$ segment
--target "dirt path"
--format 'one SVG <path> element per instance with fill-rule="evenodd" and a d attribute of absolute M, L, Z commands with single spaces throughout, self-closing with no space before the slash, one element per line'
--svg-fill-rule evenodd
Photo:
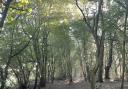
<path fill-rule="evenodd" d="M 78 81 L 80 82 L 76 81 L 75 82 L 71 84 L 67 84 L 67 82 L 65 81 L 55 81 L 54 84 L 47 84 L 47 87 L 42 89 L 91 89 L 89 87 L 89 83 L 82 81 Z M 97 83 L 96 85 L 96 89 L 120 89 L 120 87 L 121 83 L 119 82 L 106 82 L 102 83 Z M 128 82 L 125 82 L 124 87 L 124 89 L 128 89 Z"/>

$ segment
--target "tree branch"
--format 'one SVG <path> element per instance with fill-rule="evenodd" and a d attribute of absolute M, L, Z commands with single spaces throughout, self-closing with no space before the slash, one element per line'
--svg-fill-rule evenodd
<path fill-rule="evenodd" d="M 4 24 L 5 19 L 6 19 L 9 8 L 12 1 L 13 0 L 7 0 L 5 8 L 2 14 L 2 17 L 0 23 L 0 28 L 2 28 Z"/>
<path fill-rule="evenodd" d="M 88 22 L 86 17 L 83 11 L 80 7 L 78 3 L 78 0 L 74 0 L 76 1 L 76 5 L 82 14 L 83 16 L 84 21 L 88 27 L 90 29 L 87 31 L 92 32 L 92 28 L 89 22 Z"/>
<path fill-rule="evenodd" d="M 120 1 L 116 0 L 115 2 L 125 9 L 127 9 L 125 5 Z"/>

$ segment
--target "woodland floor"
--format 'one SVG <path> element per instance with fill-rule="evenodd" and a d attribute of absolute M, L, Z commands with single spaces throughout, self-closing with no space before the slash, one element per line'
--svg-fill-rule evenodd
<path fill-rule="evenodd" d="M 52 84 L 47 84 L 47 87 L 42 89 L 90 89 L 89 86 L 90 85 L 86 82 L 81 80 L 82 81 L 74 81 L 74 83 L 70 84 L 69 84 L 65 81 L 56 81 Z M 96 89 L 120 89 L 121 82 L 119 81 L 113 81 L 115 82 L 111 81 L 113 82 L 109 81 L 106 81 L 102 83 L 97 83 L 96 85 Z M 125 82 L 124 85 L 124 89 L 128 89 L 128 82 Z"/>

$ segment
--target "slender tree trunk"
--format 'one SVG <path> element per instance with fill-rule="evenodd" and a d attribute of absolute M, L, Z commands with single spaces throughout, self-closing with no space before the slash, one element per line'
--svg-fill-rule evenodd
<path fill-rule="evenodd" d="M 4 89 L 6 86 L 6 82 L 8 75 L 8 69 L 12 59 L 11 55 L 12 57 L 13 47 L 13 41 L 14 35 L 14 31 L 12 31 L 11 38 L 10 53 L 9 51 L 8 59 L 6 63 L 6 65 L 3 72 L 2 77 L 2 82 L 0 88 L 0 89 Z"/>
<path fill-rule="evenodd" d="M 95 74 L 92 70 L 91 74 L 91 78 L 89 79 L 91 79 L 90 83 L 91 85 L 91 89 L 95 89 L 96 82 L 95 78 L 96 80 L 95 76 L 96 78 L 96 72 Z"/>
<path fill-rule="evenodd" d="M 27 85 L 23 83 L 24 84 L 20 84 L 19 89 L 27 89 Z"/>
<path fill-rule="evenodd" d="M 42 60 L 43 58 L 42 64 L 43 62 L 41 70 L 43 72 L 41 72 L 40 85 L 41 88 L 46 86 L 46 77 L 47 67 L 46 69 L 47 63 L 47 56 L 48 50 L 47 52 L 48 42 L 48 34 L 47 30 L 44 30 L 43 34 L 44 32 L 43 37 L 44 35 L 43 40 L 42 46 L 43 44 L 42 48 L 43 46 L 42 51 Z"/>
<path fill-rule="evenodd" d="M 97 43 L 96 41 L 97 49 L 97 54 L 98 68 L 98 77 L 97 82 L 103 82 L 103 66 L 104 52 L 104 41 L 105 33 L 106 32 L 102 31 L 102 35 L 100 39 L 99 39 Z"/>
<path fill-rule="evenodd" d="M 55 69 L 55 59 L 56 58 L 52 57 L 52 61 L 51 66 L 52 66 L 51 75 L 51 83 L 55 82 L 54 81 Z"/>
<path fill-rule="evenodd" d="M 36 89 L 37 87 L 38 75 L 38 65 L 36 65 L 36 70 L 35 81 L 33 89 Z"/>
<path fill-rule="evenodd" d="M 101 27 L 102 31 L 102 34 L 99 38 L 97 34 L 96 39 L 97 42 L 96 42 L 98 53 L 97 57 L 98 59 L 99 64 L 98 75 L 98 80 L 96 81 L 101 82 L 103 82 L 103 67 L 104 53 L 104 45 L 105 33 L 103 25 L 104 27 L 104 21 L 103 17 L 102 8 L 103 0 L 101 0 L 99 4 L 100 6 L 99 5 L 100 10 L 99 13 L 101 17 L 101 25 L 102 29 Z M 98 32 L 97 33 L 98 35 Z"/>
<path fill-rule="evenodd" d="M 69 83 L 70 84 L 73 82 L 72 77 L 72 67 L 70 55 L 70 49 L 67 50 L 69 51 L 65 50 L 65 59 L 68 59 L 66 60 L 67 66 L 67 75 Z"/>
<path fill-rule="evenodd" d="M 105 43 L 101 44 L 99 49 L 100 49 L 99 55 L 98 59 L 99 57 L 99 63 L 98 76 L 98 82 L 103 82 L 103 64 L 104 52 L 104 44 Z"/>
<path fill-rule="evenodd" d="M 122 54 L 123 62 L 122 69 L 123 67 L 122 72 L 122 76 L 121 89 L 125 88 L 124 87 L 124 79 L 125 67 L 125 63 L 126 57 L 125 56 L 126 52 L 125 48 L 126 44 L 125 39 L 126 39 L 126 35 L 127 23 L 127 19 L 128 15 L 126 10 L 125 17 L 125 19 L 124 32 L 123 45 L 123 53 Z"/>
<path fill-rule="evenodd" d="M 112 33 L 110 33 L 110 37 L 109 50 L 109 57 L 107 65 L 105 68 L 105 79 L 110 79 L 110 75 L 109 74 L 112 63 L 112 59 L 113 51 L 113 44 Z"/>
<path fill-rule="evenodd" d="M 99 72 L 101 76 L 99 76 L 99 80 L 103 81 L 101 80 L 103 80 L 102 78 L 103 70 L 103 66 L 102 68 L 103 64 L 103 59 L 104 45 L 104 37 L 99 37 L 98 34 L 98 30 L 97 32 L 99 25 L 100 16 L 102 12 L 102 8 L 103 0 L 99 0 L 98 10 L 96 16 L 93 20 L 94 20 L 94 23 L 92 27 L 91 25 L 88 21 L 83 11 L 80 7 L 78 3 L 78 0 L 76 0 L 76 4 L 78 8 L 83 16 L 84 21 L 87 26 L 89 30 L 88 30 L 93 36 L 96 43 L 97 48 L 96 59 L 96 64 L 92 71 L 90 72 L 91 74 L 91 89 L 95 89 L 95 80 L 96 74 L 98 70 L 99 69 L 100 72 Z M 102 33 L 102 36 L 105 36 L 103 34 L 105 33 Z M 100 66 L 101 66 L 100 70 L 99 68 Z"/>
<path fill-rule="evenodd" d="M 0 28 L 2 28 L 4 24 L 5 20 L 7 16 L 8 11 L 11 3 L 13 0 L 7 0 L 6 3 L 6 5 L 4 11 L 2 13 L 2 17 L 0 23 Z"/>
<path fill-rule="evenodd" d="M 44 77 L 45 75 L 41 77 L 40 80 L 40 85 L 39 83 L 40 87 L 39 85 L 40 88 L 38 89 L 45 87 L 46 85 L 46 78 Z"/>

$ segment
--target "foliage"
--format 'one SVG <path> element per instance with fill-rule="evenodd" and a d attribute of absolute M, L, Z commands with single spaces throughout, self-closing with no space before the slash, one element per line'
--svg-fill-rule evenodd
<path fill-rule="evenodd" d="M 110 40 L 113 40 L 113 53 L 112 55 L 115 62 L 115 68 L 112 62 L 112 71 L 122 67 L 121 66 L 122 60 L 119 59 L 122 57 L 123 48 L 122 43 L 123 45 L 124 35 L 123 31 L 124 25 L 124 15 L 127 9 L 127 0 L 122 1 L 118 0 L 113 1 L 109 0 L 106 5 L 111 5 L 105 12 L 101 6 L 101 11 L 98 16 L 98 11 L 91 16 L 86 16 L 90 13 L 84 12 L 86 19 L 81 16 L 81 14 L 75 5 L 75 0 L 17 0 L 13 0 L 9 5 L 8 9 L 6 14 L 7 14 L 4 24 L 1 29 L 0 36 L 0 78 L 0 89 L 5 89 L 8 85 L 5 83 L 11 79 L 7 76 L 13 76 L 16 81 L 14 82 L 19 88 L 23 86 L 31 86 L 31 82 L 35 81 L 34 82 L 34 87 L 37 87 L 37 84 L 41 86 L 42 82 L 46 84 L 46 80 L 53 82 L 54 79 L 67 79 L 72 83 L 72 79 L 76 78 L 78 75 L 83 74 L 84 78 L 89 80 L 90 74 L 96 67 L 95 64 L 98 63 L 97 58 L 98 53 L 100 48 L 104 47 L 103 66 L 106 66 L 108 59 Z M 100 0 L 78 0 L 81 7 L 88 5 L 90 3 L 98 4 Z M 5 10 L 7 1 L 2 3 L 1 13 Z M 88 25 L 83 22 L 83 19 L 89 23 L 91 27 L 89 29 Z M 126 37 L 126 45 L 125 49 L 127 53 L 127 34 Z M 98 35 L 100 30 L 105 34 Z M 126 64 L 126 73 L 128 70 Z M 111 39 L 110 34 L 113 34 Z M 98 23 L 95 21 L 99 20 Z M 114 73 L 111 74 L 114 76 Z"/>

